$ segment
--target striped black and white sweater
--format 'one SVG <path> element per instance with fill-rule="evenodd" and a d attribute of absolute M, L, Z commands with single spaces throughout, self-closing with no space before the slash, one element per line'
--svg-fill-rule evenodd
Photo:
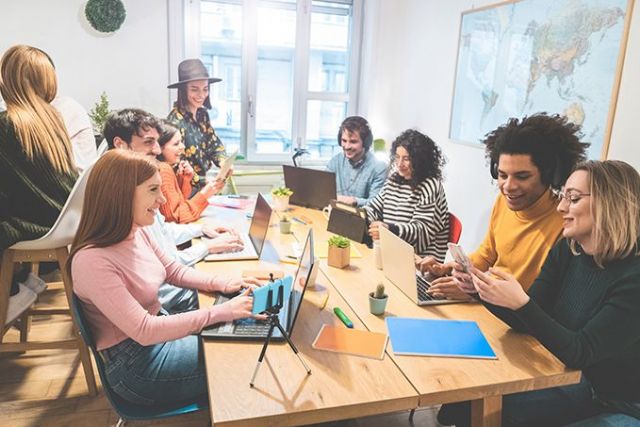
<path fill-rule="evenodd" d="M 427 178 L 413 190 L 407 181 L 397 182 L 389 177 L 385 183 L 382 189 L 375 198 L 371 200 L 365 208 L 370 222 L 381 221 L 390 225 L 390 230 L 407 242 L 414 246 L 415 254 L 422 256 L 434 256 L 439 262 L 443 262 L 446 254 L 449 230 L 449 220 L 448 207 L 444 190 L 440 180 L 433 178 Z"/>

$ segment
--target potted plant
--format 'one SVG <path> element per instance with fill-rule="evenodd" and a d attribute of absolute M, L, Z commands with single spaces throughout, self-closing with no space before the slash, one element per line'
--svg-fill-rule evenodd
<path fill-rule="evenodd" d="M 283 234 L 287 234 L 291 233 L 291 223 L 287 215 L 284 213 L 281 217 L 279 224 L 280 232 Z"/>
<path fill-rule="evenodd" d="M 369 295 L 370 312 L 375 315 L 381 315 L 385 313 L 386 306 L 388 299 L 388 295 L 385 294 L 385 288 L 383 283 L 378 283 L 375 292 L 371 292 Z"/>
<path fill-rule="evenodd" d="M 293 192 L 292 190 L 283 186 L 273 189 L 271 193 L 273 198 L 273 206 L 276 211 L 283 212 L 287 210 L 289 203 L 289 199 Z"/>
<path fill-rule="evenodd" d="M 106 93 L 102 92 L 99 101 L 97 101 L 94 107 L 88 114 L 92 123 L 94 134 L 96 141 L 96 146 L 102 141 L 103 137 L 102 133 L 103 131 L 104 125 L 110 112 L 109 101 Z"/>
<path fill-rule="evenodd" d="M 328 257 L 327 262 L 330 267 L 343 268 L 349 265 L 350 261 L 350 240 L 340 235 L 333 235 L 328 241 Z"/>

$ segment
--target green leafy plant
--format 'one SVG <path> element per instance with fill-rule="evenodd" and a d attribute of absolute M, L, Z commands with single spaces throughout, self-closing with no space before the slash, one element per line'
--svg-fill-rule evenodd
<path fill-rule="evenodd" d="M 99 32 L 108 33 L 114 32 L 120 28 L 126 17 L 126 13 L 124 5 L 121 0 L 89 0 L 85 7 L 85 15 L 91 26 Z"/>
<path fill-rule="evenodd" d="M 283 186 L 284 187 L 278 187 L 272 190 L 271 193 L 274 196 L 290 196 L 294 193 L 293 192 L 292 190 L 288 188 Z"/>
<path fill-rule="evenodd" d="M 378 299 L 383 299 L 387 297 L 385 293 L 385 288 L 383 283 L 378 283 L 375 292 L 372 292 L 372 297 Z"/>
<path fill-rule="evenodd" d="M 93 125 L 95 131 L 101 134 L 108 115 L 110 113 L 109 104 L 108 98 L 105 92 L 102 92 L 99 101 L 97 101 L 93 109 L 90 110 L 89 115 Z"/>
<path fill-rule="evenodd" d="M 282 214 L 280 221 L 281 222 L 285 223 L 290 222 L 289 218 L 286 214 Z"/>
<path fill-rule="evenodd" d="M 329 246 L 333 246 L 339 248 L 346 248 L 350 246 L 350 241 L 349 239 L 339 235 L 335 235 L 328 239 L 328 244 Z"/>

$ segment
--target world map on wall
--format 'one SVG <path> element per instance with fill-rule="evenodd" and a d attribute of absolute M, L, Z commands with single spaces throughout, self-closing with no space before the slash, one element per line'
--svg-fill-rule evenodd
<path fill-rule="evenodd" d="M 582 141 L 591 143 L 589 158 L 599 158 L 605 139 L 614 83 L 617 77 L 617 63 L 623 35 L 627 0 L 525 0 L 463 14 L 460 35 L 450 134 L 452 140 L 480 143 L 486 134 L 513 117 L 522 117 L 539 112 L 564 114 L 573 122 L 582 126 Z"/>

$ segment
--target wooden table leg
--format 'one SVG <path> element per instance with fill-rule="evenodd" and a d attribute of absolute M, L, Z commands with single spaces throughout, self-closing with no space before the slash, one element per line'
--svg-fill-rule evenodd
<path fill-rule="evenodd" d="M 498 395 L 499 396 L 489 396 L 483 399 L 475 400 L 471 401 L 471 427 L 501 427 L 502 401 L 502 396 Z"/>

